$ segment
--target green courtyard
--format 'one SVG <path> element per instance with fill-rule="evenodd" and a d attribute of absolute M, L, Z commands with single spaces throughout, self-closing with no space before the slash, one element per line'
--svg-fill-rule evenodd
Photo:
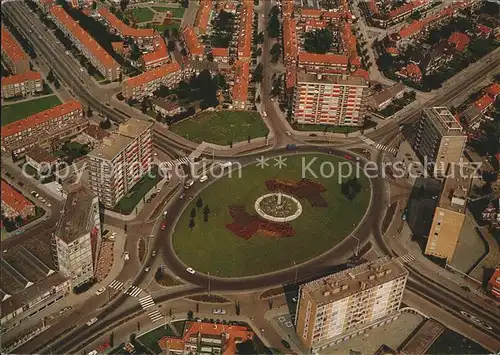
<path fill-rule="evenodd" d="M 260 137 L 265 137 L 269 132 L 265 123 L 258 112 L 250 111 L 214 111 L 212 112 L 204 112 L 180 122 L 173 124 L 170 128 L 173 132 L 191 141 L 199 143 L 203 141 L 220 145 L 226 146 L 232 143 L 247 141 L 248 137 L 252 139 Z"/>
<path fill-rule="evenodd" d="M 233 172 L 232 177 L 226 176 L 214 182 L 200 193 L 201 203 L 195 198 L 186 209 L 176 225 L 173 237 L 173 247 L 179 258 L 187 265 L 201 272 L 224 277 L 237 277 L 261 274 L 287 268 L 315 257 L 332 248 L 350 234 L 353 228 L 362 218 L 369 204 L 371 188 L 368 179 L 362 173 L 357 180 L 360 186 L 356 195 L 350 201 L 342 192 L 342 183 L 354 176 L 339 181 L 337 173 L 340 163 L 351 164 L 342 159 L 322 154 L 286 155 L 286 167 L 278 168 L 274 159 L 268 161 L 268 166 L 263 169 L 255 165 L 251 165 L 242 169 L 240 179 L 237 172 Z M 265 180 L 280 179 L 297 182 L 302 178 L 307 178 L 316 183 L 320 183 L 326 190 L 320 194 L 323 200 L 327 202 L 327 207 L 313 207 L 310 198 L 298 198 L 303 208 L 302 215 L 289 223 L 295 232 L 294 236 L 277 238 L 258 232 L 248 239 L 237 235 L 225 226 L 234 222 L 229 212 L 229 207 L 238 206 L 244 207 L 246 213 L 252 216 L 256 215 L 254 204 L 257 198 L 269 192 L 265 184 Z M 307 172 L 302 176 L 302 167 L 315 159 L 311 167 L 317 178 Z M 332 164 L 335 169 L 333 176 L 329 176 L 330 171 L 327 164 Z M 321 177 L 320 167 L 323 163 L 325 177 Z M 204 218 L 206 205 L 208 208 L 208 218 Z M 345 176 L 348 169 L 344 166 Z"/>
<path fill-rule="evenodd" d="M 55 95 L 49 96 L 37 99 L 24 101 L 19 103 L 8 105 L 2 105 L 1 112 L 1 126 L 4 126 L 8 124 L 19 120 L 27 117 L 34 114 L 51 108 L 61 104 L 62 103 L 59 98 Z"/>
<path fill-rule="evenodd" d="M 184 15 L 185 10 L 183 7 L 177 8 L 167 7 L 153 6 L 152 9 L 158 12 L 171 12 L 173 18 L 177 18 L 182 19 Z"/>
<path fill-rule="evenodd" d="M 151 21 L 153 19 L 154 15 L 154 10 L 153 12 L 150 8 L 144 7 L 140 7 L 142 8 L 133 8 L 131 11 L 132 15 L 138 23 Z"/>

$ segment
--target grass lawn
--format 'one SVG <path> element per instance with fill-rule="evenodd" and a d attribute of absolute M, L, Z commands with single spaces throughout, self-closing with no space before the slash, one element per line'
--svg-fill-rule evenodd
<path fill-rule="evenodd" d="M 485 354 L 490 353 L 480 345 L 469 339 L 447 328 L 442 335 L 436 340 L 426 353 L 429 354 Z"/>
<path fill-rule="evenodd" d="M 166 24 L 158 25 L 154 26 L 155 29 L 159 32 L 163 33 L 164 30 L 168 28 L 169 29 L 171 30 L 175 28 L 178 29 L 180 28 L 180 22 L 176 22 L 174 23 L 173 23 L 165 25 Z"/>
<path fill-rule="evenodd" d="M 123 214 L 130 214 L 135 208 L 140 201 L 155 185 L 155 184 L 162 179 L 158 173 L 158 168 L 155 166 L 152 170 L 152 174 L 147 174 L 136 183 L 126 196 L 123 197 L 113 210 L 113 211 L 122 213 Z M 157 178 L 153 178 L 154 175 Z"/>
<path fill-rule="evenodd" d="M 169 127 L 173 132 L 190 140 L 199 143 L 203 141 L 226 146 L 232 141 L 234 143 L 246 141 L 248 136 L 252 138 L 263 137 L 269 132 L 259 113 L 250 111 L 220 111 L 216 112 L 204 112 L 193 117 L 184 120 Z"/>
<path fill-rule="evenodd" d="M 173 18 L 177 18 L 182 19 L 185 11 L 185 8 L 179 8 L 161 7 L 157 7 L 153 6 L 152 9 L 158 12 L 166 12 L 170 11 L 172 13 L 173 17 Z"/>
<path fill-rule="evenodd" d="M 132 15 L 134 16 L 138 23 L 151 21 L 154 17 L 154 13 L 151 9 L 147 8 L 135 8 L 131 10 Z"/>
<path fill-rule="evenodd" d="M 188 206 L 176 225 L 173 237 L 173 246 L 180 259 L 189 266 L 202 272 L 223 277 L 234 277 L 255 275 L 290 267 L 294 261 L 298 264 L 314 257 L 330 249 L 351 233 L 354 223 L 358 223 L 363 216 L 370 200 L 370 185 L 368 179 L 361 173 L 359 179 L 361 190 L 354 200 L 348 201 L 341 192 L 341 185 L 336 174 L 329 178 L 321 178 L 320 165 L 325 162 L 332 162 L 336 172 L 342 159 L 322 154 L 287 155 L 286 168 L 278 169 L 271 158 L 269 166 L 263 169 L 254 165 L 243 168 L 242 178 L 238 178 L 238 173 L 234 173 L 232 178 L 226 176 L 213 183 L 200 193 L 204 205 L 208 205 L 210 210 L 208 222 L 204 222 L 202 209 L 196 208 L 196 199 Z M 304 211 L 300 217 L 290 222 L 296 233 L 293 237 L 277 239 L 257 234 L 246 240 L 232 233 L 225 225 L 234 222 L 228 212 L 229 206 L 244 206 L 248 214 L 255 215 L 254 203 L 257 198 L 268 192 L 264 182 L 269 179 L 277 178 L 298 181 L 302 176 L 302 159 L 307 164 L 316 157 L 318 158 L 311 167 L 318 177 L 318 180 L 305 171 L 305 177 L 322 184 L 327 190 L 320 195 L 329 203 L 327 208 L 314 207 L 305 199 L 300 200 Z M 193 230 L 189 229 L 190 215 L 192 208 L 196 209 L 195 224 Z M 324 169 L 325 176 L 331 169 Z M 344 167 L 344 175 L 347 175 L 347 167 Z"/>
<path fill-rule="evenodd" d="M 328 127 L 326 132 L 339 133 L 344 133 L 348 132 L 350 133 L 355 132 L 360 130 L 360 127 L 342 126 L 327 126 L 319 124 L 318 125 L 310 124 L 303 124 L 293 123 L 292 126 L 295 130 L 300 131 L 314 131 L 319 132 L 318 135 L 325 132 L 325 127 Z M 372 121 L 367 121 L 364 128 L 367 129 L 372 128 L 374 124 Z"/>
<path fill-rule="evenodd" d="M 143 335 L 137 339 L 154 353 L 158 354 L 162 352 L 161 348 L 157 345 L 158 340 L 165 336 L 176 336 L 175 331 L 168 324 L 167 327 L 161 326 Z"/>
<path fill-rule="evenodd" d="M 37 99 L 22 102 L 10 105 L 3 105 L 1 109 L 1 126 L 8 124 L 27 117 L 34 114 L 51 108 L 61 104 L 61 102 L 56 95 L 51 95 L 53 96 L 49 96 Z"/>

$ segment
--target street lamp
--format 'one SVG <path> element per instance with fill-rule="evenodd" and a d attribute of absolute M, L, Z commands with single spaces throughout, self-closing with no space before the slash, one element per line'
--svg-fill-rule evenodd
<path fill-rule="evenodd" d="M 358 237 L 357 238 L 354 234 L 350 235 L 357 240 L 357 245 L 355 253 L 355 256 L 358 256 L 359 255 L 359 251 L 360 241 Z"/>

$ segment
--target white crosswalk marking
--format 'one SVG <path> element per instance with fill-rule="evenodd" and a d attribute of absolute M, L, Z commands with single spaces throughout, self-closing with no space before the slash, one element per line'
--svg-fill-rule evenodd
<path fill-rule="evenodd" d="M 114 280 L 107 286 L 116 290 L 120 290 L 122 289 L 124 284 L 120 281 L 116 280 Z"/>
<path fill-rule="evenodd" d="M 405 263 L 409 263 L 414 260 L 415 260 L 415 258 L 411 253 L 407 253 L 402 256 L 401 257 L 402 261 Z"/>
<path fill-rule="evenodd" d="M 169 168 L 173 168 L 179 165 L 184 164 L 189 164 L 193 163 L 193 160 L 190 158 L 186 157 L 182 157 L 168 162 L 166 162 L 166 164 Z"/>
<path fill-rule="evenodd" d="M 155 303 L 151 295 L 147 295 L 147 296 L 140 298 L 139 301 L 143 309 L 146 309 L 154 306 L 155 304 Z"/>
<path fill-rule="evenodd" d="M 127 294 L 133 297 L 137 297 L 142 291 L 142 289 L 135 286 L 130 286 L 125 292 L 125 294 Z"/>
<path fill-rule="evenodd" d="M 360 139 L 364 142 L 369 145 L 375 145 L 375 142 L 367 137 L 362 135 L 361 137 L 360 135 Z"/>
<path fill-rule="evenodd" d="M 150 312 L 149 311 L 149 315 L 153 323 L 154 323 L 162 319 L 163 317 L 161 313 L 156 309 Z"/>
<path fill-rule="evenodd" d="M 376 149 L 383 150 L 384 149 L 384 145 L 380 144 L 377 144 L 376 147 Z"/>

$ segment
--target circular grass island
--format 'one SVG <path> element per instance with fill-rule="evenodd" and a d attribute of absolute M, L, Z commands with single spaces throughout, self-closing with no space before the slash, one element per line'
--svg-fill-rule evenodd
<path fill-rule="evenodd" d="M 257 275 L 284 269 L 311 259 L 332 248 L 350 234 L 353 229 L 361 220 L 369 205 L 371 188 L 368 178 L 362 173 L 356 177 L 354 167 L 351 176 L 339 180 L 337 172 L 340 164 L 347 164 L 346 160 L 328 155 L 316 153 L 286 156 L 286 167 L 275 166 L 276 161 L 272 158 L 267 161 L 269 165 L 264 168 L 253 164 L 243 168 L 241 172 L 241 179 L 233 170 L 232 177 L 226 176 L 207 186 L 187 207 L 176 224 L 172 238 L 173 248 L 180 260 L 197 271 L 221 277 L 239 277 Z M 303 208 L 299 218 L 284 223 L 272 222 L 261 217 L 255 210 L 255 203 L 262 196 L 273 192 L 287 194 L 297 199 Z M 303 167 L 314 159 L 316 159 L 308 171 L 302 172 Z M 332 175 L 331 166 L 336 169 Z M 311 169 L 316 176 L 310 174 Z"/>

